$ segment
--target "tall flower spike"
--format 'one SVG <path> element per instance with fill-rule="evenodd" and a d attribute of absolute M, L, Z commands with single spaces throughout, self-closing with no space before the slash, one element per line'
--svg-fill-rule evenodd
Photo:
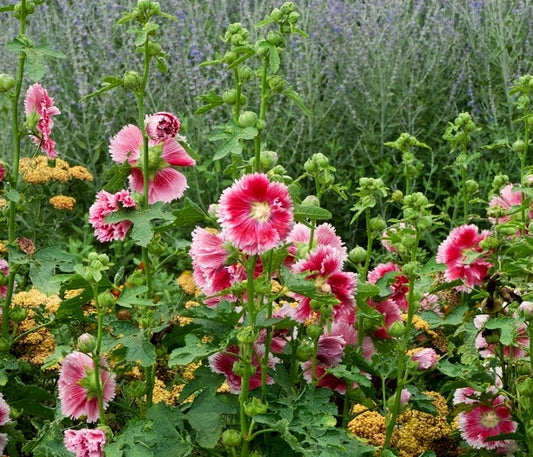
<path fill-rule="evenodd" d="M 47 90 L 37 83 L 29 87 L 26 94 L 25 103 L 25 113 L 32 132 L 32 141 L 46 154 L 49 159 L 53 159 L 58 156 L 55 147 L 56 143 L 50 138 L 51 131 L 54 124 L 52 116 L 60 114 L 60 110 L 54 105 L 54 100 L 48 95 Z"/>

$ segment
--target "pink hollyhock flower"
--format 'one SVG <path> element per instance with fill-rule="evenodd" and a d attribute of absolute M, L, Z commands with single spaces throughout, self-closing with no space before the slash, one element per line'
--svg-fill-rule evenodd
<path fill-rule="evenodd" d="M 3 454 L 3 452 L 9 440 L 7 433 L 0 433 L 0 454 Z"/>
<path fill-rule="evenodd" d="M 424 348 L 420 349 L 415 349 L 410 357 L 413 361 L 418 363 L 418 370 L 425 370 L 435 366 L 439 358 L 435 350 L 431 348 Z"/>
<path fill-rule="evenodd" d="M 63 361 L 59 376 L 58 387 L 62 413 L 66 416 L 77 419 L 83 416 L 87 417 L 87 422 L 94 422 L 98 420 L 100 415 L 99 411 L 97 394 L 95 382 L 94 365 L 93 359 L 88 355 L 78 351 L 74 351 L 66 356 Z M 103 393 L 103 398 L 104 408 L 106 408 L 109 402 L 114 398 L 116 383 L 114 374 L 110 373 L 106 362 L 102 359 L 100 366 L 100 376 Z"/>
<path fill-rule="evenodd" d="M 9 265 L 7 261 L 3 259 L 0 259 L 0 273 L 2 273 L 7 277 L 9 274 Z M 7 285 L 2 285 L 4 286 L 0 286 L 0 295 L 4 298 L 6 297 L 7 291 Z"/>
<path fill-rule="evenodd" d="M 383 247 L 388 251 L 394 254 L 398 252 L 394 244 L 397 240 L 395 238 L 399 239 L 398 232 L 404 230 L 406 226 L 402 221 L 396 225 L 386 228 L 383 232 L 381 238 L 381 242 Z"/>
<path fill-rule="evenodd" d="M 104 431 L 100 429 L 91 429 L 69 430 L 71 429 L 64 431 L 64 441 L 66 449 L 71 452 L 75 453 L 76 457 L 104 457 L 104 446 L 106 442 L 106 436 Z"/>
<path fill-rule="evenodd" d="M 481 393 L 471 387 L 465 387 L 456 389 L 453 396 L 453 405 L 457 405 L 462 403 L 465 404 L 470 405 L 478 403 Z"/>
<path fill-rule="evenodd" d="M 4 180 L 6 172 L 6 169 L 4 165 L 0 162 L 0 182 L 2 182 Z"/>
<path fill-rule="evenodd" d="M 513 209 L 522 205 L 522 192 L 520 189 L 520 185 L 516 184 L 509 184 L 502 189 L 501 190 L 499 196 L 493 197 L 489 203 L 489 208 L 501 207 L 507 214 L 497 218 L 491 217 L 488 219 L 494 224 L 507 222 L 510 218 L 509 212 Z M 533 218 L 533 205 L 530 209 L 530 218 Z"/>
<path fill-rule="evenodd" d="M 239 361 L 239 348 L 236 344 L 228 347 L 223 353 L 218 353 L 214 354 L 208 358 L 210 367 L 213 372 L 225 375 L 231 393 L 238 394 L 241 390 L 241 376 L 234 372 L 234 364 Z M 256 343 L 254 346 L 254 352 L 252 356 L 252 364 L 256 369 L 250 378 L 249 383 L 249 390 L 253 390 L 261 386 L 261 366 L 259 361 L 264 355 L 264 347 Z M 278 363 L 279 359 L 269 355 L 268 367 L 272 368 Z M 270 385 L 274 383 L 274 379 L 268 374 L 265 382 Z"/>
<path fill-rule="evenodd" d="M 354 293 L 356 285 L 356 275 L 351 272 L 346 272 L 342 271 L 343 264 L 342 257 L 339 256 L 337 249 L 327 245 L 319 245 L 316 249 L 308 254 L 306 258 L 299 261 L 294 264 L 292 269 L 294 273 L 308 273 L 306 279 L 314 281 L 318 291 L 327 294 L 331 294 L 340 301 L 333 308 L 333 314 L 334 320 L 341 320 L 350 324 L 355 323 L 355 304 Z M 295 319 L 300 322 L 304 322 L 312 316 L 314 311 L 311 308 L 310 304 L 311 300 L 307 297 L 296 295 L 298 303 L 295 315 Z"/>
<path fill-rule="evenodd" d="M 407 311 L 408 307 L 407 297 L 408 289 L 408 285 L 409 281 L 405 275 L 401 274 L 396 274 L 394 282 L 390 285 L 391 295 L 389 298 L 395 302 L 402 311 Z M 399 266 L 392 262 L 378 264 L 375 268 L 368 273 L 368 283 L 374 284 L 386 274 L 392 272 L 401 272 Z"/>
<path fill-rule="evenodd" d="M 132 208 L 136 206 L 135 202 L 130 194 L 127 190 L 122 190 L 114 194 L 101 190 L 96 196 L 96 200 L 89 210 L 89 221 L 93 227 L 96 238 L 101 242 L 105 242 L 124 239 L 133 222 L 125 220 L 113 223 L 105 223 L 105 217 L 112 213 L 116 212 L 123 208 Z"/>
<path fill-rule="evenodd" d="M 477 226 L 473 225 L 462 225 L 452 230 L 446 239 L 442 242 L 438 248 L 436 259 L 438 263 L 443 263 L 448 267 L 444 274 L 446 281 L 452 281 L 458 279 L 463 279 L 465 286 L 457 286 L 457 289 L 466 292 L 470 291 L 473 286 L 481 284 L 492 264 L 487 258 L 487 253 L 483 253 L 479 243 L 489 235 L 490 231 L 484 230 L 480 233 Z"/>
<path fill-rule="evenodd" d="M 322 223 L 315 228 L 311 250 L 315 250 L 317 246 L 324 245 L 329 246 L 338 250 L 338 254 L 344 263 L 347 257 L 347 251 L 341 238 L 337 235 L 333 226 L 327 223 Z M 288 249 L 289 253 L 296 259 L 300 259 L 305 257 L 309 250 L 309 245 L 311 233 L 311 229 L 302 223 L 296 223 L 286 239 L 289 244 Z"/>
<path fill-rule="evenodd" d="M 178 133 L 180 126 L 180 121 L 174 114 L 166 112 L 158 112 L 156 113 L 145 117 L 145 123 L 147 135 L 153 140 L 160 142 L 170 139 L 174 139 Z"/>
<path fill-rule="evenodd" d="M 411 398 L 412 395 L 410 391 L 409 390 L 404 388 L 405 389 L 402 389 L 400 397 L 400 405 L 402 405 L 402 406 L 407 404 Z"/>
<path fill-rule="evenodd" d="M 266 174 L 254 173 L 242 177 L 229 188 L 225 189 L 219 200 L 218 219 L 225 237 L 238 248 L 249 255 L 261 254 L 282 244 L 288 236 L 293 224 L 293 205 L 286 185 L 278 182 L 270 182 Z"/>
<path fill-rule="evenodd" d="M 49 159 L 57 158 L 57 153 L 55 149 L 55 143 L 50 137 L 51 131 L 54 124 L 52 116 L 60 114 L 60 110 L 54 106 L 54 100 L 48 95 L 47 90 L 37 83 L 29 87 L 26 94 L 25 103 L 25 113 L 27 118 L 32 122 L 35 117 L 36 126 L 36 133 L 32 137 L 32 141 L 44 151 Z"/>
<path fill-rule="evenodd" d="M 374 308 L 382 314 L 384 318 L 384 326 L 377 328 L 374 333 L 374 337 L 384 339 L 390 338 L 389 337 L 387 330 L 394 322 L 398 321 L 402 322 L 402 312 L 397 303 L 390 299 L 386 299 L 380 302 L 375 302 L 370 299 L 367 302 L 368 305 Z"/>
<path fill-rule="evenodd" d="M 496 450 L 506 448 L 511 444 L 509 440 L 484 441 L 488 438 L 494 437 L 498 435 L 512 433 L 516 431 L 518 424 L 512 418 L 510 411 L 504 404 L 504 397 L 498 396 L 492 401 L 490 405 L 478 403 L 469 410 L 460 412 L 458 416 L 458 427 L 461 433 L 462 438 L 472 447 L 476 449 L 485 449 Z"/>
<path fill-rule="evenodd" d="M 1 392 L 0 394 L 0 426 L 2 426 L 8 423 L 10 419 L 10 408 L 3 396 Z"/>
<path fill-rule="evenodd" d="M 168 138 L 162 141 L 157 141 L 150 139 L 148 144 L 149 166 L 148 184 L 149 188 L 148 203 L 152 204 L 160 201 L 167 203 L 182 197 L 188 186 L 185 176 L 172 167 L 179 166 L 191 166 L 196 163 L 187 153 L 183 147 L 173 138 Z M 144 179 L 142 170 L 143 162 L 142 154 L 143 146 L 143 134 L 137 126 L 131 124 L 124 127 L 111 139 L 109 149 L 112 159 L 119 164 L 127 162 L 131 165 L 130 186 L 136 192 L 143 193 Z"/>

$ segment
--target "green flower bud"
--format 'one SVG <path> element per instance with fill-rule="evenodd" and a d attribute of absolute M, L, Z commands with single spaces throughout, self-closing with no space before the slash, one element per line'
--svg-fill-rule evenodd
<path fill-rule="evenodd" d="M 241 30 L 241 33 L 237 33 L 231 36 L 230 41 L 232 45 L 237 47 L 246 45 L 248 42 L 248 38 L 247 33 L 243 33 Z"/>
<path fill-rule="evenodd" d="M 518 383 L 517 384 L 517 390 L 520 394 L 524 396 L 533 397 L 533 379 L 529 377 L 527 378 L 522 380 Z"/>
<path fill-rule="evenodd" d="M 421 271 L 421 266 L 419 262 L 415 261 L 406 264 L 402 267 L 402 271 L 408 278 L 412 276 L 419 276 Z"/>
<path fill-rule="evenodd" d="M 131 70 L 124 72 L 123 78 L 123 82 L 124 86 L 125 87 L 135 92 L 141 88 L 141 84 L 142 82 L 141 77 L 138 72 Z"/>
<path fill-rule="evenodd" d="M 426 215 L 419 218 L 416 222 L 416 224 L 419 230 L 427 230 L 432 226 L 433 220 L 431 216 L 430 215 Z"/>
<path fill-rule="evenodd" d="M 470 179 L 465 182 L 465 188 L 468 194 L 472 195 L 478 192 L 479 190 L 479 184 L 474 180 Z"/>
<path fill-rule="evenodd" d="M 106 308 L 113 307 L 115 304 L 115 298 L 111 292 L 107 290 L 98 295 L 98 300 L 100 305 Z"/>
<path fill-rule="evenodd" d="M 243 128 L 255 126 L 258 120 L 258 116 L 255 112 L 251 111 L 244 111 L 240 114 L 239 118 L 238 123 Z"/>
<path fill-rule="evenodd" d="M 224 63 L 228 65 L 230 65 L 237 59 L 237 55 L 235 52 L 231 51 L 227 51 L 224 55 L 222 61 Z"/>
<path fill-rule="evenodd" d="M 400 190 L 394 190 L 391 195 L 391 200 L 394 202 L 401 202 L 403 198 L 403 192 Z"/>
<path fill-rule="evenodd" d="M 298 345 L 296 355 L 299 361 L 304 362 L 310 360 L 313 354 L 314 350 L 314 345 L 309 342 L 303 342 Z"/>
<path fill-rule="evenodd" d="M 153 56 L 157 56 L 162 53 L 162 48 L 160 44 L 156 42 L 152 41 L 148 41 L 146 45 L 147 49 L 148 55 Z"/>
<path fill-rule="evenodd" d="M 14 306 L 9 312 L 9 318 L 14 322 L 19 323 L 23 321 L 27 318 L 28 312 L 26 309 L 19 306 Z"/>
<path fill-rule="evenodd" d="M 295 11 L 295 7 L 293 3 L 291 2 L 287 2 L 283 4 L 280 9 L 283 14 L 288 15 L 294 11 Z"/>
<path fill-rule="evenodd" d="M 262 414 L 266 413 L 268 409 L 268 403 L 263 403 L 259 398 L 255 397 L 252 400 L 244 404 L 244 408 L 245 414 L 251 417 Z"/>
<path fill-rule="evenodd" d="M 233 105 L 236 103 L 237 99 L 237 90 L 235 89 L 229 89 L 224 92 L 222 96 L 224 103 L 228 104 L 229 105 Z"/>
<path fill-rule="evenodd" d="M 255 126 L 258 131 L 263 131 L 266 126 L 266 121 L 263 119 L 258 119 L 256 126 Z"/>
<path fill-rule="evenodd" d="M 525 143 L 524 141 L 519 139 L 520 140 L 516 140 L 512 145 L 512 151 L 518 154 L 522 154 L 524 151 L 525 147 Z"/>
<path fill-rule="evenodd" d="M 0 353 L 5 353 L 9 352 L 11 345 L 10 340 L 4 337 L 0 337 Z"/>
<path fill-rule="evenodd" d="M 0 92 L 6 92 L 10 90 L 14 87 L 16 82 L 15 78 L 10 75 L 2 73 L 0 75 Z"/>
<path fill-rule="evenodd" d="M 302 205 L 305 206 L 313 206 L 320 207 L 320 203 L 318 199 L 315 195 L 307 195 L 302 202 Z"/>
<path fill-rule="evenodd" d="M 241 360 L 237 360 L 233 365 L 232 370 L 236 375 L 240 377 L 244 376 L 246 368 L 246 363 Z"/>
<path fill-rule="evenodd" d="M 386 223 L 385 220 L 381 217 L 374 217 L 369 220 L 369 226 L 370 230 L 378 232 L 382 232 L 386 227 Z"/>
<path fill-rule="evenodd" d="M 367 253 L 366 249 L 361 246 L 355 246 L 349 253 L 349 258 L 353 263 L 358 264 L 363 264 L 366 260 Z"/>
<path fill-rule="evenodd" d="M 515 235 L 518 233 L 519 227 L 512 223 L 506 223 L 499 225 L 496 227 L 496 231 L 501 234 L 503 235 L 510 236 Z"/>
<path fill-rule="evenodd" d="M 394 321 L 387 330 L 387 334 L 395 338 L 398 338 L 404 335 L 406 330 L 405 325 L 400 321 Z"/>
<path fill-rule="evenodd" d="M 258 334 L 258 330 L 251 326 L 247 326 L 242 328 L 238 331 L 237 336 L 238 341 L 244 344 L 252 343 L 256 341 Z"/>
<path fill-rule="evenodd" d="M 87 333 L 84 333 L 78 337 L 77 344 L 79 351 L 88 354 L 92 353 L 95 350 L 96 346 L 96 342 L 94 338 L 91 334 Z"/>
<path fill-rule="evenodd" d="M 278 156 L 276 152 L 274 151 L 262 151 L 260 154 L 260 160 L 261 168 L 263 171 L 267 171 L 271 169 L 276 165 L 278 160 Z"/>
<path fill-rule="evenodd" d="M 329 167 L 329 161 L 328 157 L 321 153 L 315 153 L 317 154 L 313 154 L 312 158 L 316 163 L 318 167 L 324 169 L 328 167 Z"/>
<path fill-rule="evenodd" d="M 243 29 L 242 24 L 240 23 L 233 23 L 228 26 L 228 32 L 233 35 L 234 34 L 240 33 Z"/>
<path fill-rule="evenodd" d="M 483 250 L 488 251 L 493 250 L 498 248 L 501 243 L 498 239 L 491 235 L 490 235 L 485 238 L 479 242 L 479 245 Z"/>
<path fill-rule="evenodd" d="M 242 81 L 248 80 L 252 77 L 253 73 L 252 69 L 248 66 L 246 65 L 242 65 L 240 66 L 239 66 L 237 71 L 239 79 Z"/>
<path fill-rule="evenodd" d="M 283 16 L 283 14 L 281 10 L 277 8 L 274 8 L 271 13 L 270 15 L 273 20 L 277 22 L 282 20 Z"/>
<path fill-rule="evenodd" d="M 281 47 L 284 43 L 284 39 L 282 34 L 276 31 L 271 31 L 267 33 L 267 38 L 266 38 L 268 42 L 275 46 Z"/>
<path fill-rule="evenodd" d="M 304 164 L 304 168 L 307 173 L 312 174 L 316 172 L 317 170 L 317 165 L 315 161 L 311 159 L 308 159 Z"/>
<path fill-rule="evenodd" d="M 234 429 L 227 429 L 222 433 L 221 437 L 221 441 L 224 446 L 229 447 L 234 447 L 238 446 L 241 442 L 242 440 L 242 436 L 240 432 Z"/>
<path fill-rule="evenodd" d="M 280 92 L 285 88 L 286 84 L 286 82 L 281 76 L 277 75 L 272 75 L 268 77 L 267 81 L 270 88 L 272 90 L 276 92 Z"/>
<path fill-rule="evenodd" d="M 260 57 L 267 57 L 270 51 L 270 47 L 269 43 L 263 40 L 258 42 L 257 42 L 255 46 L 255 50 L 256 54 Z"/>
<path fill-rule="evenodd" d="M 321 336 L 323 332 L 323 328 L 320 325 L 316 324 L 311 324 L 306 327 L 306 332 L 307 336 L 308 336 L 314 340 L 316 340 Z"/>
<path fill-rule="evenodd" d="M 3 271 L 0 271 L 0 286 L 6 286 L 8 283 L 8 278 Z"/>
<path fill-rule="evenodd" d="M 318 178 L 318 182 L 323 185 L 325 186 L 329 186 L 333 184 L 335 180 L 335 178 L 333 174 L 328 170 L 323 170 L 323 172 L 319 174 Z"/>
<path fill-rule="evenodd" d="M 134 380 L 134 381 L 128 384 L 125 389 L 128 396 L 132 398 L 140 398 L 144 396 L 148 390 L 148 388 L 144 381 L 138 380 Z"/>
<path fill-rule="evenodd" d="M 288 15 L 288 19 L 289 23 L 294 24 L 296 24 L 298 21 L 300 17 L 300 15 L 298 12 L 294 11 Z"/>

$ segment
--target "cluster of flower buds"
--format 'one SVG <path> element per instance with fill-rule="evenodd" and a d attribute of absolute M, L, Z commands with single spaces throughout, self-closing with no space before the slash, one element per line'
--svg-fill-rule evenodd
<path fill-rule="evenodd" d="M 230 43 L 234 47 L 238 47 L 245 46 L 249 44 L 249 33 L 247 29 L 243 27 L 241 23 L 233 23 L 229 25 L 227 30 L 224 36 L 224 41 Z"/>
<path fill-rule="evenodd" d="M 291 2 L 286 2 L 279 8 L 274 8 L 270 14 L 270 18 L 275 22 L 279 24 L 280 30 L 283 33 L 288 34 L 293 33 L 294 27 L 300 18 L 300 14 L 295 10 L 295 5 Z"/>

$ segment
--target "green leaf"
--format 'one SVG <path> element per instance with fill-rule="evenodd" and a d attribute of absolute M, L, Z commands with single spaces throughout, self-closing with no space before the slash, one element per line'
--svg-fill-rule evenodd
<path fill-rule="evenodd" d="M 29 441 L 23 446 L 22 451 L 26 454 L 35 457 L 72 457 L 72 453 L 66 450 L 64 442 L 63 430 L 68 427 L 64 418 L 62 418 L 51 422 L 46 422 L 38 428 L 38 434 L 33 440 Z"/>
<path fill-rule="evenodd" d="M 114 164 L 106 171 L 104 175 L 104 179 L 107 183 L 103 189 L 108 192 L 115 193 L 124 188 L 126 180 L 131 172 L 131 167 L 128 162 L 121 164 Z"/>
<path fill-rule="evenodd" d="M 202 342 L 198 337 L 193 334 L 187 334 L 185 337 L 185 346 L 173 350 L 170 355 L 168 363 L 169 367 L 180 366 L 184 366 L 205 358 L 219 350 L 220 349 L 212 345 Z"/>
<path fill-rule="evenodd" d="M 193 448 L 192 444 L 179 434 L 179 430 L 184 430 L 184 416 L 179 409 L 170 407 L 163 402 L 161 402 L 152 406 L 147 412 L 147 418 L 153 421 L 157 431 L 157 438 L 153 450 L 153 457 L 185 457 L 191 455 Z"/>
<path fill-rule="evenodd" d="M 62 251 L 60 246 L 49 246 L 36 251 L 30 259 L 30 270 L 29 274 L 32 282 L 35 287 L 45 294 L 49 295 L 59 292 L 61 279 L 56 276 L 58 270 L 69 271 L 73 271 L 73 259 L 71 255 Z"/>
<path fill-rule="evenodd" d="M 270 70 L 274 75 L 278 72 L 280 65 L 280 58 L 278 50 L 276 46 L 270 44 L 269 49 L 269 66 Z"/>
<path fill-rule="evenodd" d="M 110 76 L 105 78 L 101 84 L 101 88 L 93 92 L 88 94 L 80 99 L 80 102 L 101 94 L 113 89 L 119 87 L 123 85 L 123 79 L 118 77 Z"/>
<path fill-rule="evenodd" d="M 155 347 L 139 332 L 137 334 L 126 336 L 117 340 L 117 342 L 127 348 L 127 360 L 133 362 L 139 362 L 144 367 L 148 367 L 152 365 L 156 362 L 156 356 Z"/>
<path fill-rule="evenodd" d="M 312 114 L 308 107 L 306 106 L 301 98 L 297 93 L 297 92 L 290 88 L 286 88 L 282 93 L 292 100 L 309 119 L 313 118 L 312 117 Z"/>
<path fill-rule="evenodd" d="M 148 290 L 148 286 L 138 286 L 140 287 L 128 288 L 124 288 L 121 293 L 116 303 L 121 306 L 126 308 L 130 308 L 135 305 L 136 306 L 153 306 L 154 304 L 151 300 L 143 298 L 138 298 L 138 296 L 144 293 Z"/>
<path fill-rule="evenodd" d="M 225 140 L 225 142 L 219 148 L 214 155 L 213 160 L 219 160 L 230 154 L 238 155 L 242 154 L 243 146 L 240 140 L 250 140 L 255 138 L 259 131 L 253 127 L 242 128 L 233 124 L 227 124 L 218 128 L 218 132 L 210 137 L 210 141 Z"/>
<path fill-rule="evenodd" d="M 224 100 L 222 96 L 220 96 L 216 91 L 212 90 L 207 93 L 196 97 L 197 100 L 204 102 L 204 105 L 199 108 L 195 113 L 197 115 L 202 114 L 224 104 Z"/>
<path fill-rule="evenodd" d="M 185 226 L 198 223 L 198 222 L 207 220 L 209 218 L 207 214 L 194 202 L 188 198 L 183 198 L 184 207 L 174 211 L 173 210 L 174 221 L 171 223 L 160 227 L 155 230 L 158 231 L 166 231 L 173 228 Z"/>
<path fill-rule="evenodd" d="M 294 207 L 294 217 L 296 221 L 308 220 L 327 220 L 331 219 L 332 215 L 329 211 L 323 208 L 313 205 L 309 205 L 295 204 Z"/>
<path fill-rule="evenodd" d="M 521 322 L 516 320 L 511 317 L 498 317 L 494 318 L 491 318 L 485 322 L 484 327 L 487 329 L 500 329 L 500 340 L 501 344 L 506 345 L 511 345 L 514 341 L 517 333 L 517 329 Z"/>

